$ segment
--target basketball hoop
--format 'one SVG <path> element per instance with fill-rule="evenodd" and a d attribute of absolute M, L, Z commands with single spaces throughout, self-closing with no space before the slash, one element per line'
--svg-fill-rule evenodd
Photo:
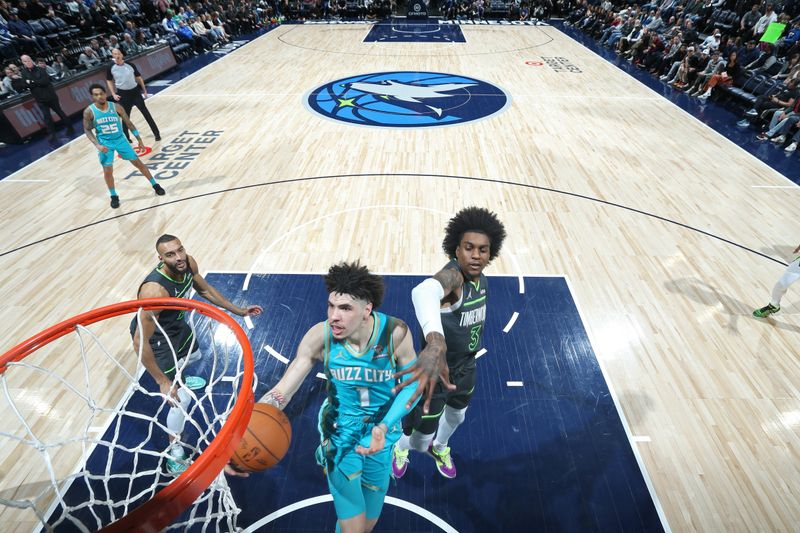
<path fill-rule="evenodd" d="M 89 437 L 89 423 L 82 444 L 82 457 L 85 461 L 99 444 L 107 448 L 109 466 L 115 451 L 135 454 L 134 466 L 139 464 L 139 453 L 155 455 L 159 452 L 130 449 L 116 440 L 127 415 L 140 422 L 149 418 L 151 434 L 162 428 L 155 415 L 126 411 L 124 405 L 136 392 L 151 400 L 168 401 L 164 395 L 145 390 L 137 380 L 144 370 L 140 354 L 133 373 L 124 368 L 124 363 L 130 364 L 130 333 L 113 329 L 114 339 L 126 338 L 127 342 L 121 342 L 117 356 L 100 342 L 100 335 L 88 330 L 86 326 L 143 310 L 180 310 L 198 313 L 212 320 L 197 319 L 204 323 L 193 327 L 197 340 L 208 331 L 210 342 L 196 341 L 213 351 L 212 374 L 205 393 L 196 403 L 188 415 L 203 416 L 203 424 L 197 424 L 201 442 L 191 447 L 200 453 L 182 474 L 170 481 L 159 481 L 143 496 L 128 488 L 130 501 L 148 499 L 129 511 L 129 502 L 99 502 L 112 519 L 106 523 L 97 517 L 103 513 L 89 510 L 98 524 L 80 525 L 80 529 L 105 531 L 114 533 L 132 531 L 160 531 L 167 527 L 200 497 L 217 478 L 215 485 L 223 485 L 220 500 L 234 508 L 222 513 L 229 519 L 239 513 L 220 472 L 233 453 L 248 423 L 254 403 L 253 387 L 254 369 L 252 349 L 245 333 L 232 317 L 212 305 L 188 299 L 160 298 L 135 300 L 107 306 L 78 315 L 49 328 L 21 343 L 0 357 L 0 393 L 8 402 L 6 409 L 17 416 L 20 436 L 0 430 L 0 439 L 6 437 L 18 448 L 32 448 L 43 457 L 47 472 L 42 469 L 42 485 L 49 481 L 54 493 L 49 502 L 39 496 L 25 500 L 6 499 L 5 493 L 16 494 L 17 488 L 0 486 L 0 522 L 6 522 L 4 506 L 12 512 L 22 509 L 32 509 L 43 525 L 50 531 L 49 514 L 39 507 L 43 504 L 53 508 L 62 505 L 60 523 L 75 509 L 84 508 L 83 504 L 72 507 L 64 502 L 64 492 L 81 474 L 55 475 L 49 450 L 61 444 L 68 446 L 75 439 L 62 442 L 47 442 L 39 436 L 48 424 L 35 425 L 36 419 L 26 412 L 24 400 L 13 395 L 22 388 L 11 382 L 14 374 L 27 372 L 64 387 L 87 404 L 94 422 L 97 413 L 106 415 L 110 421 L 104 432 L 109 432 L 115 423 L 116 431 L 113 441 Z M 77 335 L 84 367 L 85 387 L 74 384 L 77 364 L 64 361 L 63 350 L 58 351 L 58 371 L 40 365 L 35 352 L 46 352 L 49 345 L 73 332 Z M 92 388 L 98 386 L 91 379 L 103 364 L 121 374 L 122 385 L 127 387 L 120 409 L 114 412 L 99 407 L 101 402 L 92 395 Z M 128 476 L 132 485 L 141 473 L 111 472 L 102 483 L 106 486 Z M 95 345 L 83 343 L 85 335 L 92 338 L 106 357 L 98 363 L 86 356 Z M 209 393 L 214 386 L 226 390 L 231 387 L 230 397 L 219 400 L 220 392 Z M 220 330 L 226 339 L 223 348 L 217 347 Z M 192 517 L 189 523 L 202 522 L 204 517 Z M 223 409 L 218 409 L 213 401 L 224 401 Z M 152 473 L 157 481 L 165 476 L 156 471 Z M 99 476 L 83 473 L 96 483 Z M 182 366 L 175 379 L 181 380 Z M 230 352 L 235 352 L 232 366 Z M 200 400 L 212 405 L 208 409 Z"/>

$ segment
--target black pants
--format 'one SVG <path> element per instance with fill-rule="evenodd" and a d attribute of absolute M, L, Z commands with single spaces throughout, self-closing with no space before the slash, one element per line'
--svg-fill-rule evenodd
<path fill-rule="evenodd" d="M 138 85 L 136 88 L 128 90 L 117 89 L 120 98 L 119 102 L 129 117 L 134 106 L 139 109 L 153 133 L 155 137 L 160 137 L 159 129 L 146 106 Z M 123 122 L 123 132 L 126 138 L 130 139 L 127 126 Z"/>
<path fill-rule="evenodd" d="M 53 99 L 45 101 L 37 101 L 36 103 L 43 115 L 43 116 L 48 134 L 52 134 L 55 126 L 51 116 L 50 110 L 54 111 L 61 119 L 62 123 L 66 125 L 68 129 L 73 129 L 66 115 L 60 105 L 58 98 L 57 97 Z"/>

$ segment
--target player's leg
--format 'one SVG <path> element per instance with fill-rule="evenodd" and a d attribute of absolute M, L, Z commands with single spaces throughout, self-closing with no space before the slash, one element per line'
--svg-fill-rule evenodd
<path fill-rule="evenodd" d="M 753 315 L 762 318 L 766 317 L 780 310 L 780 303 L 783 296 L 787 292 L 788 288 L 800 278 L 800 258 L 797 258 L 789 264 L 781 277 L 773 288 L 770 302 L 764 307 L 754 310 Z"/>
<path fill-rule="evenodd" d="M 388 447 L 378 453 L 365 458 L 361 484 L 365 505 L 365 526 L 363 531 L 368 533 L 372 531 L 380 516 L 388 488 L 391 469 L 392 455 Z"/>
<path fill-rule="evenodd" d="M 147 179 L 157 195 L 164 195 L 165 193 L 164 189 L 157 182 L 150 171 L 134 151 L 130 144 L 124 143 L 124 147 L 122 143 L 117 148 L 122 158 L 131 162 L 132 165 Z"/>
<path fill-rule="evenodd" d="M 98 157 L 103 170 L 103 177 L 109 193 L 110 199 L 110 204 L 112 208 L 118 208 L 120 204 L 119 198 L 115 186 L 113 170 L 114 149 L 107 146 L 108 151 L 104 153 L 98 150 Z"/>
<path fill-rule="evenodd" d="M 438 425 L 438 420 L 444 409 L 445 397 L 438 385 L 430 404 L 429 414 L 425 415 L 422 409 L 422 403 L 418 403 L 415 407 L 403 420 L 403 434 L 394 446 L 393 450 L 392 473 L 393 477 L 399 478 L 404 475 L 410 462 L 409 451 L 413 449 L 422 453 L 426 453 L 432 442 Z"/>
<path fill-rule="evenodd" d="M 366 525 L 366 506 L 361 485 L 364 465 L 364 459 L 354 452 L 350 452 L 333 468 L 327 472 L 328 485 L 332 496 L 337 516 L 337 531 L 344 533 L 364 533 Z"/>
<path fill-rule="evenodd" d="M 146 106 L 145 102 L 140 92 L 139 93 L 138 89 L 133 103 L 139 110 L 145 119 L 149 126 L 154 136 L 154 141 L 160 141 L 161 139 L 159 130 L 157 125 L 151 114 Z"/>
<path fill-rule="evenodd" d="M 456 468 L 452 458 L 448 444 L 450 438 L 458 427 L 464 421 L 466 410 L 473 393 L 476 380 L 476 367 L 473 363 L 451 374 L 454 383 L 457 387 L 456 391 L 449 394 L 442 415 L 439 420 L 435 439 L 429 453 L 436 459 L 436 467 L 442 475 L 448 478 L 456 478 Z"/>

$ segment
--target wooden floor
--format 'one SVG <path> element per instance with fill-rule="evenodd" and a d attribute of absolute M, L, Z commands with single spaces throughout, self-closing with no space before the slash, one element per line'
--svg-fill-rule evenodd
<path fill-rule="evenodd" d="M 447 218 L 464 205 L 479 204 L 498 212 L 510 237 L 488 274 L 566 275 L 595 349 L 633 436 L 670 528 L 675 531 L 791 531 L 800 523 L 800 366 L 797 353 L 800 323 L 797 291 L 790 291 L 774 321 L 751 318 L 752 309 L 766 304 L 782 265 L 800 240 L 796 190 L 790 182 L 663 98 L 550 27 L 463 27 L 467 44 L 362 44 L 368 28 L 360 26 L 281 26 L 156 96 L 148 104 L 165 138 L 153 152 L 185 132 L 224 131 L 176 178 L 162 181 L 168 196 L 155 198 L 142 178 L 120 180 L 131 168 L 123 161 L 115 166 L 122 208 L 111 211 L 93 146 L 80 138 L 13 176 L 31 183 L 0 181 L 0 336 L 7 347 L 70 315 L 134 297 L 139 283 L 155 263 L 154 240 L 163 232 L 178 234 L 204 271 L 319 272 L 338 260 L 360 258 L 376 272 L 433 273 L 444 261 L 439 245 Z M 302 96 L 326 82 L 361 73 L 418 70 L 464 74 L 498 85 L 512 97 L 505 111 L 486 120 L 453 127 L 415 130 L 357 127 L 321 118 L 307 110 Z M 19 458 L 7 450 L 0 452 L 0 498 L 14 491 L 14 483 L 36 484 L 35 475 L 19 472 Z M 524 64 L 545 56 L 564 56 L 583 71 L 577 75 Z M 53 424 L 60 424 L 74 407 L 67 402 L 46 403 L 38 412 Z M 67 353 L 52 353 L 51 365 L 64 371 L 76 364 Z M 108 380 L 108 401 L 115 403 L 128 383 Z M 280 302 L 250 302 L 263 304 L 267 315 L 280 312 Z M 138 111 L 133 120 L 152 142 Z M 26 387 L 39 403 L 48 393 Z M 114 348 L 126 357 L 127 339 Z"/>

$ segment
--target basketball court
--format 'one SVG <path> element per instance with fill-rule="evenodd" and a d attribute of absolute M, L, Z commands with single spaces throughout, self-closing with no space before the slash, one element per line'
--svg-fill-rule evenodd
<path fill-rule="evenodd" d="M 258 397 L 278 380 L 305 330 L 325 316 L 325 292 L 320 276 L 334 262 L 358 259 L 386 278 L 388 294 L 382 310 L 415 324 L 409 290 L 447 262 L 440 246 L 446 221 L 462 207 L 479 204 L 496 212 L 509 233 L 501 256 L 487 268 L 491 293 L 478 385 L 465 423 L 449 442 L 460 472 L 455 480 L 441 478 L 428 457 L 413 454 L 409 473 L 391 486 L 377 531 L 786 531 L 799 522 L 800 368 L 796 354 L 800 315 L 791 289 L 780 313 L 767 320 L 753 319 L 800 240 L 800 224 L 793 220 L 795 184 L 661 96 L 553 27 L 532 25 L 411 25 L 397 24 L 312 24 L 280 26 L 170 87 L 147 102 L 164 139 L 154 144 L 138 111 L 131 116 L 154 151 L 143 158 L 168 194 L 159 198 L 126 161 L 114 163 L 121 208 L 111 210 L 94 147 L 81 137 L 1 181 L 0 314 L 5 349 L 70 316 L 135 297 L 140 283 L 157 262 L 154 243 L 163 232 L 178 235 L 208 280 L 233 302 L 263 305 L 264 314 L 242 324 L 253 347 Z M 287 457 L 275 469 L 228 482 L 245 531 L 334 531 L 335 516 L 324 477 L 315 464 L 316 414 L 325 392 L 318 368 L 287 407 L 294 437 Z M 96 402 L 147 413 L 148 397 L 118 371 L 136 363 L 127 328 L 130 316 L 93 325 L 105 349 L 44 349 L 36 363 L 64 376 L 86 381 Z M 81 424 L 90 409 L 78 393 L 56 397 L 44 380 L 13 381 L 1 384 L 37 435 Z M 51 483 L 39 449 L 4 444 L 0 449 L 0 501 L 25 498 Z M 3 531 L 33 531 L 38 520 L 31 510 L 0 506 Z M 89 453 L 76 444 L 52 454 L 53 468 L 75 473 Z M 105 412 L 90 424 L 94 435 L 115 431 L 115 417 Z M 232 386 L 226 380 L 207 402 L 225 402 Z M 140 443 L 136 428 L 119 436 Z M 227 344 L 211 326 L 212 344 Z M 82 530 L 66 521 L 58 531 Z"/>

